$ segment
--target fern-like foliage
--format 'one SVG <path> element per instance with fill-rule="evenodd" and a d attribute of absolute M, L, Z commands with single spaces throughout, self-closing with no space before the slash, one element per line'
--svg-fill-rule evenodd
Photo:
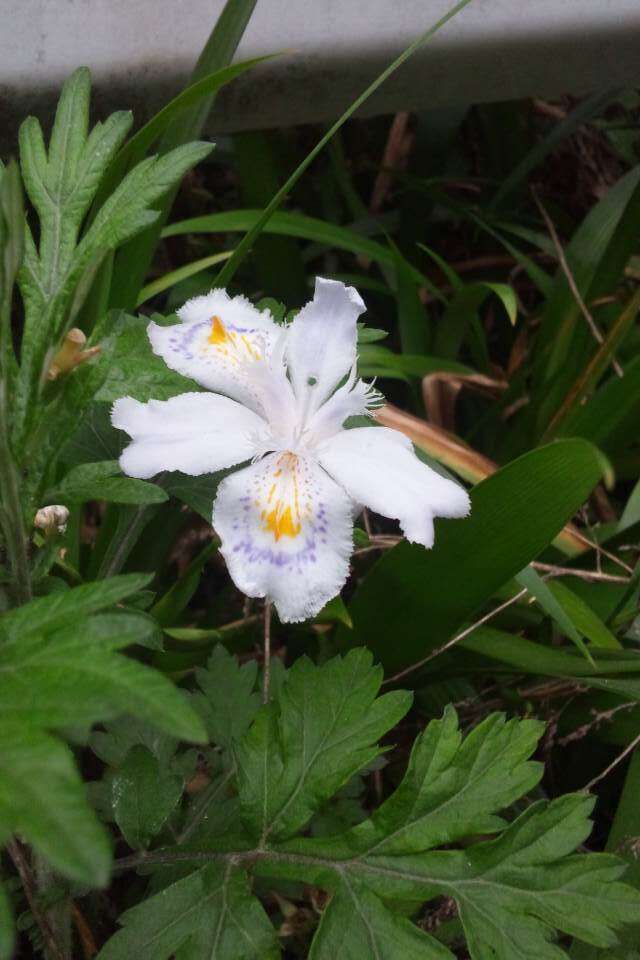
<path fill-rule="evenodd" d="M 258 708 L 253 688 L 254 668 L 238 668 L 227 655 L 218 650 L 207 674 L 201 673 L 196 703 L 226 758 L 209 789 L 208 812 L 179 844 L 161 845 L 143 859 L 157 868 L 149 897 L 122 914 L 122 928 L 102 949 L 99 960 L 124 960 L 134 955 L 143 960 L 255 960 L 280 956 L 279 940 L 263 906 L 252 890 L 251 876 L 262 877 L 261 884 L 295 880 L 324 889 L 331 897 L 316 930 L 309 956 L 316 960 L 383 958 L 387 960 L 453 960 L 448 946 L 411 919 L 421 904 L 443 894 L 455 901 L 470 956 L 475 960 L 560 960 L 571 937 L 604 949 L 615 945 L 617 928 L 640 917 L 640 896 L 620 880 L 624 863 L 610 855 L 575 853 L 590 833 L 591 797 L 577 794 L 531 804 L 514 819 L 500 815 L 537 786 L 543 767 L 529 759 L 543 730 L 541 723 L 492 714 L 463 738 L 454 709 L 449 708 L 417 738 L 404 777 L 393 794 L 362 823 L 331 836 L 309 836 L 307 827 L 325 802 L 359 770 L 380 755 L 379 739 L 399 721 L 410 705 L 409 695 L 397 691 L 378 696 L 382 676 L 368 652 L 359 648 L 318 668 L 303 657 L 278 682 L 274 701 Z M 225 726 L 221 704 L 229 706 Z"/>

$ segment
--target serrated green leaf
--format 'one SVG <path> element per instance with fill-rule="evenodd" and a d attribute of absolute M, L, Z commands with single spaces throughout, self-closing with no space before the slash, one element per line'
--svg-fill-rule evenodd
<path fill-rule="evenodd" d="M 430 722 L 426 732 L 415 743 L 404 779 L 394 794 L 363 823 L 353 829 L 351 836 L 355 849 L 373 851 L 378 855 L 410 854 L 476 834 L 493 833 L 505 827 L 504 821 L 495 815 L 535 786 L 542 775 L 542 766 L 528 760 L 545 728 L 539 721 L 506 720 L 501 714 L 491 714 L 463 740 L 454 708 L 447 708 L 442 720 Z"/>
<path fill-rule="evenodd" d="M 217 645 L 209 658 L 206 669 L 196 668 L 196 681 L 202 692 L 193 694 L 192 702 L 205 725 L 212 743 L 229 749 L 245 735 L 260 705 L 260 697 L 256 691 L 257 665 L 253 659 L 242 665 L 221 645 Z"/>
<path fill-rule="evenodd" d="M 126 574 L 98 582 L 90 583 L 68 590 L 36 599 L 22 606 L 0 616 L 0 639 L 17 639 L 36 632 L 49 633 L 67 624 L 92 613 L 109 607 L 142 589 L 149 583 L 152 577 L 148 574 Z"/>
<path fill-rule="evenodd" d="M 131 716 L 125 716 L 106 722 L 103 729 L 92 731 L 90 745 L 95 754 L 109 766 L 118 767 L 123 763 L 125 757 L 133 747 L 141 745 L 154 755 L 163 769 L 169 766 L 175 756 L 179 741 L 156 727 Z"/>
<path fill-rule="evenodd" d="M 262 707 L 236 751 L 243 814 L 249 827 L 261 838 L 291 836 L 305 824 L 324 801 L 381 752 L 376 741 L 397 723 L 410 706 L 411 696 L 404 692 L 393 692 L 377 698 L 382 680 L 381 669 L 372 665 L 372 657 L 365 649 L 352 650 L 345 658 L 338 657 L 317 668 L 305 657 L 298 659 L 291 669 L 276 701 Z"/>
<path fill-rule="evenodd" d="M 136 166 L 123 180 L 102 206 L 77 248 L 71 270 L 76 277 L 98 250 L 113 250 L 158 220 L 158 214 L 153 208 L 171 188 L 179 182 L 187 171 L 206 157 L 214 147 L 211 143 L 195 142 L 181 146 L 160 157 L 149 157 Z"/>
<path fill-rule="evenodd" d="M 131 748 L 111 780 L 112 802 L 115 820 L 129 846 L 135 849 L 145 849 L 159 832 L 179 801 L 184 787 L 183 778 L 161 767 L 156 757 L 145 746 L 137 745 Z"/>
<path fill-rule="evenodd" d="M 147 333 L 148 319 L 140 317 L 133 317 L 121 314 L 114 321 L 114 331 L 103 346 L 100 363 L 105 366 L 105 378 L 95 398 L 99 402 L 110 403 L 123 396 L 130 396 L 141 401 L 152 399 L 166 399 L 179 393 L 201 389 L 194 382 L 169 369 L 162 359 L 152 352 Z"/>
<path fill-rule="evenodd" d="M 130 712 L 177 737 L 198 742 L 206 740 L 204 728 L 184 697 L 164 675 L 129 658 L 115 653 L 112 649 L 123 641 L 121 637 L 93 635 L 89 625 L 80 621 L 73 627 L 67 627 L 45 638 L 33 633 L 17 640 L 13 639 L 0 646 L 0 716 L 9 720 L 22 721 L 49 728 L 62 728 L 72 724 L 88 724 Z"/>
<path fill-rule="evenodd" d="M 46 498 L 51 502 L 61 502 L 67 504 L 83 503 L 92 500 L 103 500 L 111 502 L 129 504 L 147 504 L 164 502 L 169 499 L 167 493 L 158 485 L 122 476 L 118 461 L 104 461 L 95 463 L 82 464 L 72 469 L 56 486 Z"/>
<path fill-rule="evenodd" d="M 98 960 L 130 960 L 134 956 L 141 960 L 168 960 L 175 955 L 176 960 L 274 960 L 280 955 L 275 943 L 275 932 L 259 902 L 251 894 L 246 875 L 229 864 L 210 864 L 171 885 L 139 905 L 125 912 L 119 920 L 125 927 L 112 937 L 98 955 Z"/>
<path fill-rule="evenodd" d="M 111 855 L 107 834 L 97 821 L 86 800 L 84 785 L 76 769 L 70 750 L 58 740 L 31 726 L 28 722 L 8 720 L 4 716 L 0 727 L 0 834 L 20 834 L 59 872 L 81 883 L 102 887 L 107 881 Z"/>
<path fill-rule="evenodd" d="M 593 798 L 580 793 L 533 805 L 494 840 L 465 844 L 463 849 L 431 850 L 432 845 L 475 831 L 474 814 L 481 823 L 487 811 L 518 792 L 518 775 L 521 789 L 526 789 L 531 773 L 517 773 L 501 799 L 498 785 L 494 751 L 476 748 L 469 755 L 469 770 L 480 780 L 458 809 L 442 786 L 449 783 L 446 755 L 441 753 L 441 768 L 431 777 L 415 776 L 416 764 L 412 761 L 405 779 L 388 802 L 393 816 L 379 816 L 378 835 L 366 821 L 341 836 L 293 840 L 277 845 L 270 863 L 268 852 L 257 871 L 269 875 L 312 882 L 336 892 L 343 929 L 362 924 L 369 911 L 361 912 L 361 889 L 384 900 L 416 903 L 439 894 L 455 898 L 472 960 L 561 960 L 565 955 L 555 941 L 555 929 L 600 947 L 616 943 L 615 929 L 640 917 L 640 894 L 618 880 L 625 868 L 619 859 L 601 854 L 574 855 L 590 832 Z M 398 949 L 388 937 L 388 923 L 381 919 L 380 956 L 401 960 L 413 942 L 417 956 L 431 957 L 432 944 L 414 938 Z M 416 833 L 402 822 L 404 814 L 418 808 L 441 790 L 441 796 Z M 517 732 L 518 721 L 513 721 L 512 734 L 523 738 L 515 756 L 531 749 L 537 724 L 528 731 Z M 488 747 L 496 729 L 496 717 L 489 717 L 478 737 Z M 345 903 L 345 892 L 357 891 L 351 913 Z M 396 842 L 398 827 L 416 842 Z M 485 795 L 482 788 L 483 770 L 490 788 Z M 385 850 L 384 831 L 389 830 L 389 845 Z M 373 955 L 353 950 L 354 958 Z M 371 917 L 371 938 L 377 933 Z M 453 833 L 441 828 L 448 821 Z M 461 812 L 466 823 L 456 823 Z M 322 923 L 318 935 L 322 949 Z M 495 820 L 491 829 L 502 829 Z M 432 723 L 423 737 L 427 741 Z M 432 815 L 434 830 L 428 827 Z"/>
<path fill-rule="evenodd" d="M 453 954 L 442 944 L 402 916 L 387 909 L 383 901 L 357 880 L 345 875 L 341 885 L 334 893 L 330 903 L 324 912 L 309 954 L 309 960 L 334 960 L 341 957 L 350 960 L 401 960 L 453 960 Z"/>

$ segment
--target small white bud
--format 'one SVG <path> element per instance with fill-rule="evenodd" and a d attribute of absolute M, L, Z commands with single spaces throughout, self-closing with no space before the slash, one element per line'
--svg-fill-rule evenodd
<path fill-rule="evenodd" d="M 35 515 L 34 522 L 34 526 L 42 530 L 48 535 L 56 533 L 63 534 L 66 530 L 67 523 L 69 516 L 69 509 L 63 505 L 55 504 L 57 505 L 50 505 L 40 508 Z"/>

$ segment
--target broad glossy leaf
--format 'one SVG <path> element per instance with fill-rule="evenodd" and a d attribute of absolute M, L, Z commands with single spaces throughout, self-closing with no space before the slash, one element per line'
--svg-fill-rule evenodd
<path fill-rule="evenodd" d="M 533 560 L 554 538 L 587 497 L 603 471 L 597 450 L 582 440 L 566 440 L 532 451 L 507 465 L 473 489 L 471 516 L 464 520 L 437 520 L 435 546 L 431 551 L 404 542 L 387 553 L 363 579 L 349 607 L 354 625 L 353 631 L 340 630 L 340 640 L 349 646 L 365 642 L 390 672 L 418 660 L 453 634 L 496 590 Z"/>

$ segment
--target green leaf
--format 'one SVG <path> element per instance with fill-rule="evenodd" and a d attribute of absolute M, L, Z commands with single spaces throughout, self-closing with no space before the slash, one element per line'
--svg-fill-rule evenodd
<path fill-rule="evenodd" d="M 15 941 L 13 929 L 13 919 L 11 907 L 9 900 L 2 886 L 0 884 L 0 956 L 1 960 L 11 960 Z"/>
<path fill-rule="evenodd" d="M 640 898 L 631 888 L 617 882 L 625 867 L 617 859 L 605 855 L 569 856 L 575 847 L 589 834 L 591 825 L 587 818 L 595 802 L 590 797 L 570 795 L 546 804 L 534 804 L 497 840 L 479 844 L 466 855 L 456 854 L 461 875 L 457 895 L 460 914 L 471 955 L 479 957 L 492 956 L 499 960 L 518 960 L 535 956 L 543 960 L 562 957 L 562 952 L 548 940 L 550 927 L 602 947 L 616 944 L 615 927 L 638 915 Z M 603 889 L 607 890 L 606 898 L 601 897 Z"/>
<path fill-rule="evenodd" d="M 453 954 L 443 945 L 402 916 L 387 909 L 383 901 L 358 880 L 345 876 L 342 883 L 334 893 L 329 906 L 325 909 L 309 954 L 309 960 L 333 960 L 337 957 L 347 957 L 351 960 L 367 960 L 374 957 L 381 960 L 454 960 Z"/>
<path fill-rule="evenodd" d="M 528 590 L 529 594 L 536 600 L 539 605 L 558 625 L 563 633 L 570 638 L 586 659 L 592 661 L 591 656 L 583 640 L 583 636 L 561 599 L 552 589 L 537 573 L 532 567 L 528 567 L 516 576 L 516 581 Z"/>
<path fill-rule="evenodd" d="M 365 650 L 317 667 L 302 659 L 292 669 L 273 702 L 261 708 L 237 749 L 241 767 L 238 782 L 240 804 L 258 842 L 253 849 L 246 836 L 233 830 L 235 808 L 233 800 L 213 831 L 196 829 L 188 844 L 162 849 L 160 863 L 206 864 L 123 915 L 124 928 L 103 949 L 100 960 L 118 960 L 141 952 L 142 958 L 189 960 L 257 955 L 258 929 L 264 933 L 263 954 L 272 957 L 273 942 L 258 901 L 251 898 L 243 868 L 270 881 L 290 881 L 319 887 L 331 894 L 308 955 L 321 960 L 335 955 L 362 958 L 453 960 L 447 948 L 406 919 L 424 902 L 442 896 L 455 900 L 471 960 L 561 960 L 558 932 L 604 948 L 615 944 L 617 928 L 640 920 L 640 894 L 618 881 L 625 864 L 611 855 L 575 853 L 590 833 L 593 798 L 582 794 L 536 803 L 514 820 L 497 816 L 537 786 L 543 768 L 529 759 L 544 728 L 539 722 L 490 715 L 463 739 L 454 710 L 449 709 L 417 738 L 404 778 L 370 818 L 350 828 L 321 836 L 305 835 L 309 807 L 342 787 L 349 753 L 375 755 L 369 744 L 398 719 L 401 702 L 375 698 L 378 680 Z M 237 906 L 234 931 L 245 940 L 225 941 L 231 926 L 219 910 L 220 899 Z M 302 773 L 292 784 L 286 771 L 292 766 Z M 315 777 L 323 779 L 310 795 Z M 277 832 L 278 817 L 287 827 Z"/>
<path fill-rule="evenodd" d="M 70 471 L 47 497 L 50 502 L 61 502 L 67 504 L 76 504 L 94 500 L 103 500 L 111 502 L 129 504 L 141 504 L 160 503 L 168 500 L 168 495 L 161 487 L 147 482 L 117 475 L 121 473 L 118 461 L 104 461 L 79 465 Z"/>
<path fill-rule="evenodd" d="M 535 786 L 542 776 L 542 765 L 528 760 L 544 730 L 544 725 L 537 721 L 512 719 L 507 722 L 502 714 L 491 714 L 463 740 L 454 708 L 448 707 L 442 720 L 432 721 L 423 735 L 416 740 L 404 779 L 393 795 L 374 812 L 370 819 L 351 830 L 349 842 L 353 850 L 375 852 L 376 856 L 393 856 L 417 853 L 443 843 L 450 843 L 475 834 L 494 833 L 504 828 L 506 823 L 494 814 L 511 804 Z"/>
<path fill-rule="evenodd" d="M 133 309 L 159 241 L 162 227 L 170 211 L 175 195 L 175 189 L 164 197 L 159 209 L 159 216 L 154 225 L 133 242 L 129 243 L 116 259 L 111 288 L 110 305 Z M 191 76 L 192 84 L 200 81 L 230 64 L 255 7 L 256 0 L 227 0 L 221 13 L 209 36 Z M 201 135 L 214 98 L 210 93 L 180 112 L 173 120 L 160 141 L 159 152 L 163 154 Z"/>
<path fill-rule="evenodd" d="M 107 834 L 97 821 L 86 800 L 84 785 L 76 769 L 71 752 L 64 744 L 21 720 L 14 721 L 4 718 L 0 727 L 0 835 L 18 834 L 28 842 L 59 872 L 78 882 L 101 887 L 107 882 L 111 856 Z"/>
<path fill-rule="evenodd" d="M 131 748 L 111 780 L 112 800 L 115 820 L 129 846 L 135 849 L 145 849 L 160 831 L 180 799 L 184 785 L 183 778 L 162 768 L 157 759 L 145 746 L 139 745 Z"/>
<path fill-rule="evenodd" d="M 243 817 L 255 835 L 262 838 L 291 836 L 305 824 L 320 805 L 381 752 L 375 742 L 383 733 L 392 728 L 407 711 L 412 697 L 407 693 L 396 691 L 377 698 L 383 672 L 372 664 L 372 658 L 367 650 L 352 650 L 344 659 L 337 657 L 317 668 L 305 657 L 298 659 L 291 669 L 276 701 L 262 707 L 237 750 L 237 758 Z"/>
<path fill-rule="evenodd" d="M 452 360 L 437 356 L 417 355 L 403 353 L 398 354 L 381 345 L 365 344 L 358 351 L 358 368 L 361 376 L 400 377 L 407 375 L 421 378 L 429 374 L 439 372 L 449 372 L 467 374 L 474 372 L 471 368 Z"/>
<path fill-rule="evenodd" d="M 192 477 L 178 472 L 171 473 L 165 476 L 162 481 L 163 488 L 172 496 L 180 500 L 201 516 L 207 524 L 211 523 L 213 503 L 216 496 L 217 488 L 222 479 L 227 475 L 228 471 L 221 471 L 216 473 L 204 474 L 196 477 Z"/>
<path fill-rule="evenodd" d="M 45 638 L 32 634 L 9 640 L 0 647 L 0 716 L 15 722 L 22 721 L 49 728 L 89 724 L 125 713 L 133 714 L 177 737 L 198 742 L 206 740 L 204 728 L 181 692 L 162 674 L 114 651 L 114 647 L 130 641 L 126 635 L 93 629 L 92 621 L 76 617 L 74 623 Z"/>
<path fill-rule="evenodd" d="M 534 559 L 550 543 L 587 497 L 602 473 L 598 452 L 582 440 L 566 440 L 532 451 L 504 467 L 473 489 L 471 515 L 468 519 L 436 521 L 436 544 L 431 552 L 405 542 L 386 553 L 363 579 L 349 607 L 355 628 L 351 632 L 339 628 L 339 640 L 350 646 L 365 641 L 390 672 L 423 658 L 427 652 L 448 639 L 493 593 Z M 391 641 L 401 635 L 402 644 Z"/>
<path fill-rule="evenodd" d="M 513 289 L 506 284 L 481 282 L 463 286 L 454 296 L 448 305 L 440 321 L 435 343 L 435 353 L 444 357 L 453 358 L 457 357 L 465 334 L 466 328 L 472 316 L 476 315 L 480 307 L 489 296 L 494 295 L 498 297 L 511 324 L 515 324 L 517 316 L 517 301 Z"/>
<path fill-rule="evenodd" d="M 114 326 L 114 331 L 104 344 L 100 362 L 105 367 L 105 377 L 95 398 L 99 402 L 110 403 L 124 396 L 130 396 L 141 401 L 152 399 L 166 399 L 177 394 L 201 389 L 194 382 L 169 369 L 162 359 L 152 352 L 147 334 L 148 318 L 134 317 L 121 314 Z"/>
<path fill-rule="evenodd" d="M 629 364 L 625 364 L 623 377 L 612 375 L 584 404 L 577 403 L 559 426 L 557 433 L 560 437 L 579 436 L 590 441 L 608 453 L 617 452 L 627 446 L 635 425 L 640 418 L 640 357 L 635 357 Z"/>
<path fill-rule="evenodd" d="M 501 804 L 518 791 L 517 778 L 523 791 L 532 783 L 534 771 L 520 767 L 526 740 L 531 750 L 536 726 L 523 733 L 509 788 L 501 793 L 495 755 L 484 738 L 496 733 L 496 717 L 486 720 L 483 732 L 473 731 L 478 740 L 468 759 L 475 783 L 465 799 L 451 806 L 456 787 L 450 787 L 450 766 L 459 754 L 447 749 L 447 738 L 426 753 L 434 765 L 432 770 L 412 762 L 405 780 L 378 813 L 377 824 L 363 823 L 338 837 L 291 840 L 276 847 L 270 863 L 268 852 L 257 872 L 289 879 L 302 879 L 336 891 L 318 931 L 318 950 L 327 951 L 335 939 L 338 921 L 346 933 L 351 924 L 370 926 L 368 944 L 379 944 L 380 956 L 394 960 L 408 956 L 448 956 L 431 943 L 412 938 L 402 923 L 398 949 L 389 938 L 389 920 L 383 915 L 375 922 L 372 914 L 379 914 L 375 897 L 383 898 L 387 904 L 402 901 L 413 904 L 441 894 L 455 899 L 472 959 L 494 958 L 498 960 L 558 960 L 565 955 L 552 940 L 555 929 L 595 945 L 610 946 L 616 942 L 615 929 L 640 917 L 640 894 L 617 880 L 625 868 L 617 858 L 600 854 L 574 855 L 589 833 L 593 798 L 578 794 L 532 805 L 494 840 L 465 844 L 463 849 L 431 850 L 434 843 L 446 843 L 448 837 L 458 838 Z M 424 812 L 418 831 L 403 820 L 415 810 Z M 511 744 L 518 742 L 517 721 L 512 721 Z M 451 724 L 448 735 L 458 726 L 448 716 L 442 724 Z M 420 737 L 414 749 L 419 757 L 424 748 Z M 328 929 L 328 943 L 323 945 L 324 927 Z M 363 949 L 353 957 L 372 956 Z M 431 724 L 423 738 L 433 737 Z M 464 823 L 458 823 L 459 812 L 464 811 Z M 501 828 L 494 820 L 492 833 Z M 347 894 L 354 901 L 348 909 Z"/>
<path fill-rule="evenodd" d="M 568 264 L 583 300 L 587 304 L 601 296 L 609 294 L 618 286 L 625 264 L 635 249 L 636 226 L 640 204 L 640 167 L 636 167 L 619 180 L 591 210 L 575 233 L 565 251 Z M 568 387 L 577 377 L 593 347 L 593 339 L 563 271 L 558 267 L 552 290 L 546 303 L 539 335 L 543 349 L 538 351 L 535 368 L 536 375 L 532 400 L 538 412 L 538 421 L 541 429 L 546 428 L 550 416 L 557 408 Z M 598 312 L 598 318 L 610 316 L 614 306 Z"/>
<path fill-rule="evenodd" d="M 99 250 L 113 250 L 155 222 L 159 215 L 157 208 L 166 194 L 179 183 L 186 172 L 206 157 L 213 148 L 213 144 L 196 142 L 180 146 L 160 157 L 150 157 L 142 161 L 129 173 L 105 202 L 94 219 L 75 252 L 71 270 L 72 276 L 77 276 Z"/>
<path fill-rule="evenodd" d="M 471 0 L 460 0 L 432 25 L 413 41 L 392 63 L 387 66 L 365 90 L 353 101 L 347 109 L 321 138 L 285 182 L 262 212 L 254 225 L 244 236 L 218 275 L 215 286 L 227 287 L 245 256 L 249 253 L 262 230 L 313 161 L 345 123 L 396 70 L 424 45 L 430 41 L 445 25 L 468 5 Z"/>
<path fill-rule="evenodd" d="M 529 175 L 559 144 L 576 133 L 581 126 L 604 111 L 609 104 L 619 98 L 620 90 L 600 91 L 580 103 L 560 122 L 554 125 L 549 134 L 536 144 L 526 155 L 499 187 L 492 201 L 492 208 L 503 206 L 505 200 L 526 181 Z"/>
<path fill-rule="evenodd" d="M 98 960 L 129 960 L 134 956 L 141 960 L 168 960 L 175 955 L 176 960 L 204 960 L 209 957 L 218 960 L 274 960 L 280 955 L 275 943 L 275 932 L 260 904 L 251 894 L 246 874 L 227 864 L 212 863 L 173 884 L 137 906 L 125 912 L 119 920 L 125 925 L 98 954 Z"/>
<path fill-rule="evenodd" d="M 174 623 L 188 604 L 197 588 L 204 569 L 207 562 L 218 549 L 218 541 L 213 541 L 205 546 L 191 562 L 181 576 L 176 579 L 165 595 L 156 602 L 150 612 L 161 626 L 166 626 Z"/>
<path fill-rule="evenodd" d="M 118 185 L 127 170 L 143 159 L 149 149 L 181 113 L 189 108 L 198 107 L 203 98 L 211 98 L 225 85 L 260 63 L 276 55 L 267 55 L 236 64 L 214 72 L 201 78 L 184 89 L 139 129 L 120 151 L 110 167 L 101 186 L 101 195 L 105 196 Z"/>
<path fill-rule="evenodd" d="M 18 436 L 24 430 L 29 403 L 42 388 L 40 381 L 47 352 L 63 333 L 67 310 L 80 276 L 93 255 L 108 244 L 100 244 L 91 250 L 85 260 L 76 264 L 78 236 L 83 219 L 94 197 L 107 166 L 122 142 L 132 122 L 131 113 L 115 113 L 104 123 L 98 123 L 88 136 L 90 74 L 86 68 L 80 68 L 68 79 L 62 90 L 47 154 L 40 125 L 34 117 L 27 118 L 20 128 L 20 158 L 25 187 L 39 217 L 39 248 L 35 246 L 31 232 L 27 229 L 24 262 L 19 279 L 25 302 L 25 322 L 22 342 L 20 386 L 17 397 L 16 415 Z"/>
<path fill-rule="evenodd" d="M 206 669 L 197 668 L 195 673 L 197 682 L 202 692 L 193 694 L 192 703 L 205 725 L 212 743 L 229 749 L 245 735 L 260 705 L 260 697 L 256 691 L 257 665 L 253 660 L 239 666 L 236 660 L 222 645 L 217 645 L 209 658 Z"/>
<path fill-rule="evenodd" d="M 621 650 L 621 645 L 617 639 L 605 623 L 587 603 L 564 583 L 557 581 L 553 581 L 548 585 L 551 591 L 570 616 L 572 621 L 580 632 L 591 641 L 594 646 L 606 649 Z"/>
<path fill-rule="evenodd" d="M 359 256 L 365 256 L 384 266 L 393 267 L 396 263 L 396 255 L 391 247 L 377 242 L 352 228 L 339 226 L 321 219 L 289 211 L 278 211 L 273 213 L 260 231 L 269 234 L 292 237 L 313 241 L 331 249 L 341 249 Z M 263 213 L 261 209 L 240 209 L 201 216 L 170 224 L 163 230 L 163 236 L 168 237 L 192 234 L 223 234 L 253 230 L 260 221 Z M 425 283 L 426 279 L 420 271 L 403 261 L 411 277 L 419 283 Z M 374 222 L 373 226 L 378 233 L 381 227 Z"/>
<path fill-rule="evenodd" d="M 43 632 L 48 633 L 97 611 L 110 607 L 147 586 L 152 578 L 150 574 L 126 574 L 98 582 L 86 584 L 75 588 L 33 600 L 22 606 L 0 616 L 0 639 L 13 640 L 22 638 L 30 633 Z"/>

